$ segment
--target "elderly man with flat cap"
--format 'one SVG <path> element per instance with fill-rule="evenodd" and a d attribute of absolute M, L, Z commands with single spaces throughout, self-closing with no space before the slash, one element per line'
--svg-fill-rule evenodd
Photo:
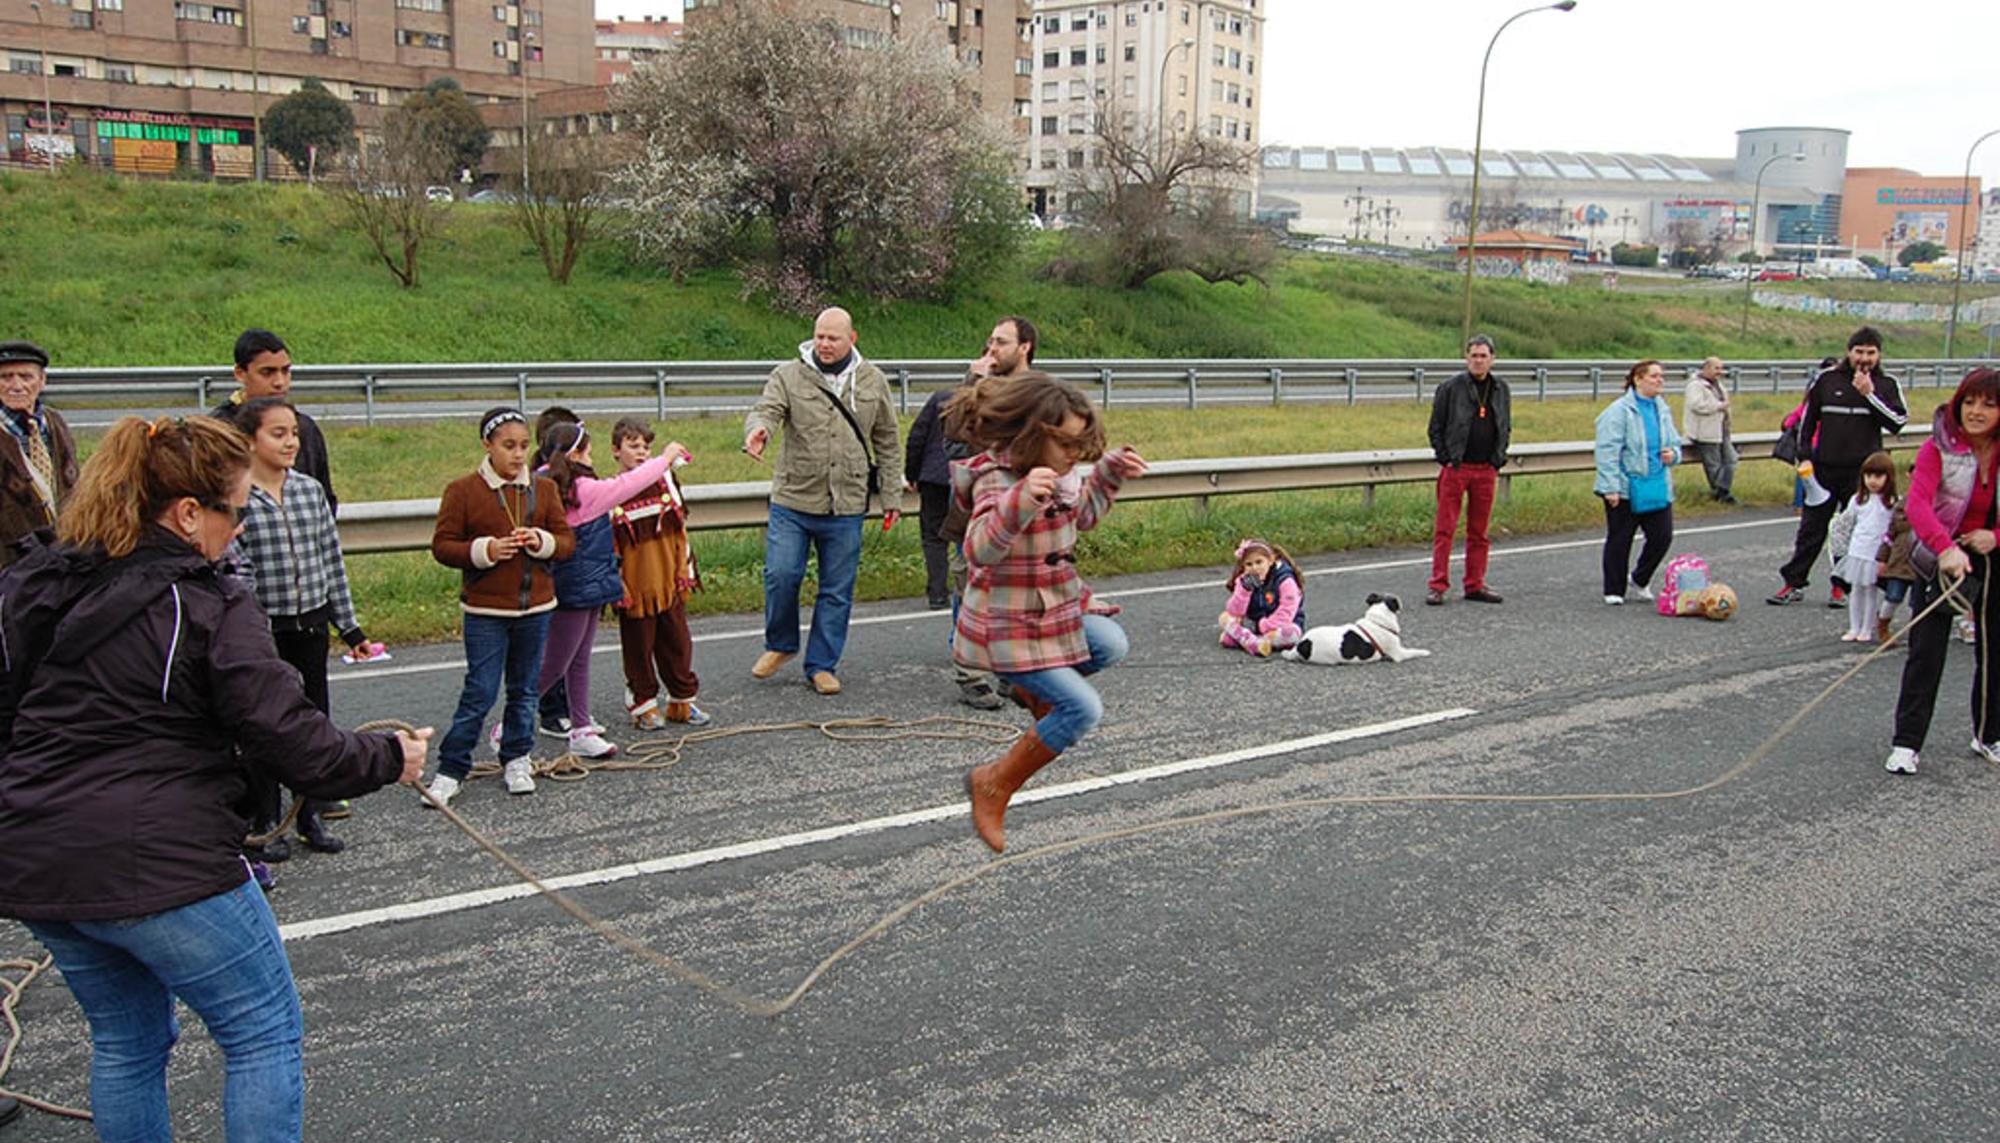
<path fill-rule="evenodd" d="M 62 416 L 42 402 L 49 356 L 40 346 L 25 340 L 0 342 L 0 419 L 6 431 L 0 434 L 0 568 L 17 558 L 16 544 L 32 533 L 52 531 L 57 514 L 79 478 L 74 440 Z"/>

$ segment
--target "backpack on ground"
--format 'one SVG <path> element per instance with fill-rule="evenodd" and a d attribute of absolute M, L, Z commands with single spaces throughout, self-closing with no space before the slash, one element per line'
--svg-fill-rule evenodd
<path fill-rule="evenodd" d="M 1674 557 L 1665 565 L 1660 588 L 1656 594 L 1656 606 L 1659 614 L 1669 616 L 1695 613 L 1694 600 L 1712 583 L 1709 565 L 1703 557 L 1689 552 Z M 1684 597 L 1690 605 L 1686 610 L 1681 605 Z"/>

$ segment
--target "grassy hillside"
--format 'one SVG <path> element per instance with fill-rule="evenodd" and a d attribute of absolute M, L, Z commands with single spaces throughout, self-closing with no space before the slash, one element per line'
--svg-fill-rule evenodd
<path fill-rule="evenodd" d="M 736 278 L 717 272 L 677 283 L 627 259 L 612 239 L 591 247 L 568 288 L 553 286 L 501 207 L 455 206 L 447 235 L 427 256 L 420 290 L 399 290 L 359 237 L 345 231 L 328 196 L 297 186 L 223 186 L 119 179 L 81 172 L 57 177 L 0 171 L 0 313 L 6 314 L 4 336 L 29 336 L 49 346 L 61 365 L 192 364 L 221 361 L 240 329 L 261 324 L 283 332 L 301 361 L 433 361 L 771 358 L 804 337 L 808 323 L 743 295 Z M 971 356 L 998 314 L 1024 312 L 1041 324 L 1047 356 L 1452 356 L 1457 349 L 1460 279 L 1448 273 L 1358 260 L 1297 256 L 1280 266 L 1269 288 L 1208 285 L 1186 275 L 1166 276 L 1138 291 L 1094 291 L 1040 280 L 1033 270 L 1060 249 L 1061 235 L 1040 235 L 1018 263 L 945 304 L 907 303 L 881 309 L 855 303 L 865 347 L 881 356 Z M 1737 336 L 1739 294 L 1695 287 L 1606 292 L 1589 283 L 1560 289 L 1482 281 L 1479 326 L 1498 338 L 1502 356 L 1806 356 L 1839 349 L 1851 321 L 1755 311 L 1747 339 Z M 1892 358 L 1940 350 L 1941 329 L 1888 327 Z"/>

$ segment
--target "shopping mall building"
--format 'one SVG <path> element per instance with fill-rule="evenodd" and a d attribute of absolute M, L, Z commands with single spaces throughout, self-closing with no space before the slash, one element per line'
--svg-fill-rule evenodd
<path fill-rule="evenodd" d="M 1753 201 L 1756 208 L 1755 243 L 1760 252 L 1812 256 L 1874 255 L 1888 259 L 1911 242 L 1929 239 L 1949 248 L 1957 242 L 1962 177 L 1928 177 L 1897 168 L 1848 168 L 1846 158 L 1849 132 L 1834 128 L 1772 127 L 1738 131 L 1733 158 L 1691 158 L 1661 153 L 1494 150 L 1483 152 L 1480 181 L 1480 231 L 1519 229 L 1578 239 L 1596 256 L 1616 244 L 1709 245 L 1740 251 L 1751 242 Z M 1285 221 L 1291 232 L 1423 249 L 1446 248 L 1465 235 L 1471 204 L 1472 156 L 1466 149 L 1381 147 L 1265 148 L 1259 200 L 1260 214 Z M 1966 214 L 1975 234 L 1978 209 Z"/>

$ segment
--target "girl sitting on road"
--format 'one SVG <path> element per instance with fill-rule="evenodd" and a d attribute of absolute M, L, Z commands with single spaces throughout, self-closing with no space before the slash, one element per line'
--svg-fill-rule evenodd
<path fill-rule="evenodd" d="M 975 830 L 994 851 L 1004 850 L 1004 814 L 1010 798 L 1030 776 L 1061 754 L 1102 718 L 1102 700 L 1085 678 L 1123 659 L 1129 647 L 1123 630 L 1108 616 L 1086 612 L 1086 594 L 1074 564 L 1076 535 L 1098 525 L 1124 482 L 1146 471 L 1146 462 L 1128 446 L 1106 453 L 1097 411 L 1077 388 L 1032 370 L 1006 378 L 985 378 L 952 398 L 945 412 L 970 444 L 985 451 L 952 468 L 954 497 L 969 514 L 963 549 L 970 569 L 956 624 L 954 655 L 965 666 L 992 672 L 1038 720 L 999 759 L 970 771 L 966 780 Z M 1084 460 L 1097 461 L 1085 475 L 1075 467 Z"/>
<path fill-rule="evenodd" d="M 504 784 L 511 795 L 534 793 L 532 752 L 536 714 L 536 684 L 556 598 L 550 564 L 569 557 L 575 545 L 554 482 L 534 475 L 527 466 L 532 446 L 526 416 L 514 408 L 492 408 L 480 418 L 480 435 L 487 455 L 474 472 L 451 483 L 443 492 L 431 550 L 437 562 L 461 570 L 466 676 L 452 724 L 440 748 L 439 765 L 427 791 L 440 803 L 450 802 L 468 776 L 480 729 L 504 678 L 506 689 L 501 747 Z"/>
<path fill-rule="evenodd" d="M 251 487 L 242 519 L 243 531 L 230 549 L 238 570 L 249 578 L 269 621 L 279 657 L 300 672 L 308 699 L 323 713 L 329 712 L 327 625 L 332 624 L 357 660 L 372 657 L 382 646 L 369 643 L 358 621 L 350 593 L 335 518 L 320 482 L 294 468 L 301 447 L 296 409 L 282 397 L 252 399 L 236 409 L 233 422 L 251 441 Z M 299 799 L 296 832 L 308 847 L 322 853 L 340 853 L 345 844 L 327 832 L 320 817 L 327 807 L 311 799 Z M 270 831 L 278 818 L 278 783 L 261 759 L 251 771 L 258 832 Z M 282 860 L 288 848 L 280 837 L 265 847 L 265 860 Z"/>
<path fill-rule="evenodd" d="M 1218 621 L 1221 628 L 1220 643 L 1263 658 L 1297 644 L 1306 625 L 1302 597 L 1303 574 L 1296 570 L 1296 563 L 1283 548 L 1259 539 L 1245 539 L 1235 548 L 1236 564 L 1226 585 L 1232 593 Z"/>

